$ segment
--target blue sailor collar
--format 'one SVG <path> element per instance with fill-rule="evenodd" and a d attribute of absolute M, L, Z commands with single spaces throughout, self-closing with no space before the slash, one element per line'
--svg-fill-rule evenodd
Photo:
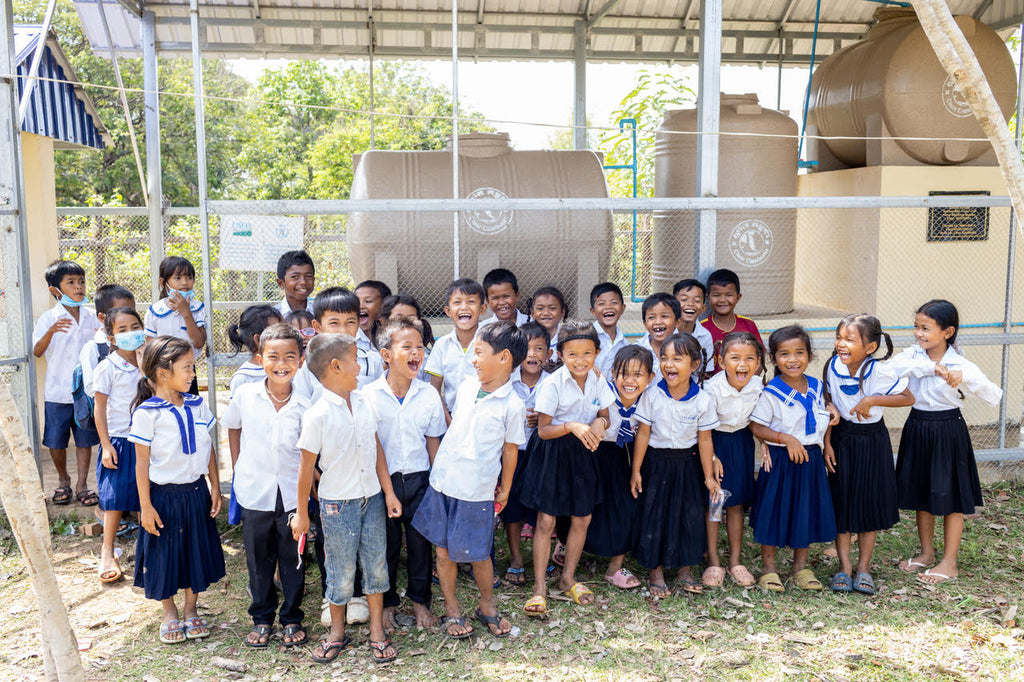
<path fill-rule="evenodd" d="M 685 395 L 678 399 L 673 398 L 667 386 L 666 380 L 663 377 L 656 385 L 671 399 L 680 402 L 689 401 L 699 393 L 700 388 L 696 381 L 691 378 L 689 389 Z"/>
<path fill-rule="evenodd" d="M 840 371 L 840 365 L 845 370 L 847 369 L 839 360 L 838 356 L 833 356 L 829 363 L 829 370 L 841 383 L 839 387 L 844 394 L 850 396 L 856 395 L 860 390 L 861 379 L 866 380 L 871 375 L 874 370 L 874 366 L 877 361 L 874 357 L 867 357 L 863 362 L 863 375 L 860 374 L 862 368 L 858 368 L 856 375 L 850 375 L 848 371 Z"/>
<path fill-rule="evenodd" d="M 168 307 L 166 302 L 167 298 L 163 298 L 151 304 L 149 309 L 156 317 L 163 318 L 176 312 Z M 204 303 L 193 298 L 189 302 L 190 310 L 194 313 L 204 308 Z"/>
<path fill-rule="evenodd" d="M 174 409 L 175 405 L 169 401 L 154 396 L 140 404 L 136 409 L 168 409 L 174 416 L 177 422 L 181 439 L 183 455 L 192 455 L 196 453 L 196 441 L 195 424 L 192 409 L 203 405 L 202 398 L 182 392 L 183 406 L 187 421 L 187 426 L 178 410 Z"/>
<path fill-rule="evenodd" d="M 787 406 L 801 406 L 805 412 L 805 435 L 814 435 L 817 426 L 814 405 L 821 394 L 821 382 L 813 376 L 805 375 L 808 386 L 807 393 L 803 394 L 786 384 L 781 376 L 776 376 L 765 386 L 764 391 L 774 396 Z"/>

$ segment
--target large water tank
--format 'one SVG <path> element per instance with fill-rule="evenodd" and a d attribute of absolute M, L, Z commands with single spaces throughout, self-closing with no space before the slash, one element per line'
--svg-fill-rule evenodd
<path fill-rule="evenodd" d="M 965 99 L 942 67 L 912 9 L 880 8 L 875 14 L 877 21 L 864 39 L 829 56 L 813 73 L 809 122 L 817 134 L 826 138 L 820 142 L 842 163 L 850 167 L 881 164 L 900 165 L 917 162 L 936 166 L 971 163 L 991 148 Z M 1016 76 L 1013 61 L 1004 40 L 993 30 L 969 16 L 957 16 L 956 21 L 977 56 L 1004 116 L 1008 116 L 1016 100 Z M 880 143 L 887 139 L 910 158 L 903 163 Z M 994 156 L 988 163 L 995 166 Z"/>
<path fill-rule="evenodd" d="M 797 188 L 797 123 L 786 114 L 759 106 L 756 94 L 736 95 L 721 94 L 718 190 L 719 197 L 795 196 Z M 718 211 L 715 268 L 728 268 L 739 274 L 743 298 L 738 309 L 742 314 L 774 314 L 793 309 L 793 294 L 796 222 L 796 210 L 768 210 L 748 209 Z M 696 192 L 696 150 L 698 113 L 696 109 L 667 110 L 655 138 L 655 196 L 660 197 L 694 197 Z M 693 275 L 696 219 L 693 211 L 659 211 L 654 214 L 652 266 L 652 290 L 671 291 L 674 282 Z"/>
<path fill-rule="evenodd" d="M 610 211 L 590 210 L 582 211 L 480 211 L 460 214 L 460 274 L 479 279 L 491 268 L 504 267 L 516 273 L 524 299 L 537 288 L 551 284 L 559 287 L 569 300 L 570 311 L 580 315 L 589 308 L 589 288 L 606 278 L 611 254 L 613 221 Z M 380 279 L 396 290 L 413 295 L 429 311 L 439 314 L 445 303 L 445 292 L 453 273 L 452 216 L 445 212 L 352 213 L 347 232 L 351 268 L 355 279 Z M 608 191 L 600 157 L 592 151 L 512 150 L 508 134 L 473 133 L 459 136 L 459 175 L 461 196 L 469 198 L 569 198 L 608 197 Z M 368 151 L 356 162 L 351 199 L 452 198 L 452 152 L 446 151 Z"/>

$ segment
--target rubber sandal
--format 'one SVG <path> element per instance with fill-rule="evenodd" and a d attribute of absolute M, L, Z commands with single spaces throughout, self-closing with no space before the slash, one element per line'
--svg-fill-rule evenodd
<path fill-rule="evenodd" d="M 185 634 L 185 639 L 192 640 L 202 639 L 210 636 L 211 632 L 208 624 L 201 618 L 196 616 L 183 621 L 183 627 Z M 198 634 L 192 634 L 192 630 L 205 630 L 206 631 Z"/>
<path fill-rule="evenodd" d="M 505 579 L 510 585 L 517 586 L 525 585 L 527 581 L 525 575 L 525 567 L 510 567 L 506 570 Z"/>
<path fill-rule="evenodd" d="M 853 582 L 850 575 L 844 572 L 838 572 L 832 576 L 829 584 L 831 591 L 847 593 L 853 591 Z"/>
<path fill-rule="evenodd" d="M 951 576 L 933 571 L 932 569 L 928 569 L 918 574 L 916 577 L 919 582 L 930 585 L 936 585 L 957 580 L 957 576 Z M 940 578 L 936 581 L 932 581 L 924 580 L 923 576 Z"/>
<path fill-rule="evenodd" d="M 726 570 L 719 566 L 708 566 L 703 573 L 701 580 L 704 586 L 715 588 L 723 585 Z"/>
<path fill-rule="evenodd" d="M 464 640 L 471 636 L 473 632 L 472 628 L 467 632 L 456 635 L 450 633 L 449 628 L 452 624 L 462 628 L 466 628 L 466 623 L 465 618 L 461 616 L 457 617 L 446 616 L 440 620 L 438 625 L 448 639 L 457 640 Z"/>
<path fill-rule="evenodd" d="M 703 588 L 699 581 L 691 576 L 677 579 L 676 583 L 683 591 L 692 594 L 703 594 Z"/>
<path fill-rule="evenodd" d="M 529 617 L 534 617 L 538 618 L 545 617 L 547 613 L 545 596 L 536 595 L 527 600 L 523 608 L 525 614 Z M 530 607 L 540 607 L 539 609 Z"/>
<path fill-rule="evenodd" d="M 70 486 L 61 486 L 56 488 L 50 502 L 56 505 L 63 506 L 70 504 L 73 491 Z"/>
<path fill-rule="evenodd" d="M 875 595 L 877 591 L 872 576 L 864 571 L 856 574 L 855 580 L 852 585 L 852 589 L 860 593 L 868 595 Z"/>
<path fill-rule="evenodd" d="M 553 564 L 549 564 L 545 572 L 545 580 L 550 581 L 555 580 L 561 577 L 561 569 Z"/>
<path fill-rule="evenodd" d="M 308 640 L 304 626 L 300 624 L 291 624 L 285 626 L 283 630 L 283 636 L 292 638 L 291 642 L 286 641 L 282 643 L 286 647 L 291 647 L 300 646 L 306 644 Z M 302 639 L 296 641 L 295 636 L 300 633 L 304 634 L 303 635 Z"/>
<path fill-rule="evenodd" d="M 648 581 L 647 586 L 648 590 L 651 594 L 651 596 L 659 598 L 667 598 L 672 596 L 672 590 L 664 583 L 656 583 Z M 655 594 L 655 590 L 659 591 L 663 594 Z"/>
<path fill-rule="evenodd" d="M 369 645 L 373 653 L 373 661 L 377 664 L 382 664 L 394 661 L 397 657 L 397 651 L 393 648 L 391 637 L 387 637 L 381 641 L 376 641 L 370 640 Z M 395 652 L 388 656 L 384 656 L 383 654 L 389 647 Z M 379 653 L 382 654 L 381 656 L 376 655 Z"/>
<path fill-rule="evenodd" d="M 345 650 L 351 646 L 352 640 L 350 636 L 346 634 L 341 641 L 329 642 L 326 640 L 321 640 L 317 648 L 313 653 L 311 657 L 313 661 L 324 664 L 333 662 Z"/>
<path fill-rule="evenodd" d="M 758 582 L 759 587 L 767 592 L 785 593 L 785 587 L 777 573 L 771 572 L 762 575 Z"/>
<path fill-rule="evenodd" d="M 744 565 L 738 564 L 729 569 L 729 574 L 734 583 L 742 587 L 749 587 L 754 586 L 757 582 L 754 577 Z"/>
<path fill-rule="evenodd" d="M 171 645 L 180 644 L 186 641 L 184 634 L 184 629 L 180 620 L 172 620 L 161 624 L 159 638 L 162 643 Z M 182 633 L 182 637 L 173 639 L 168 636 L 173 633 Z"/>
<path fill-rule="evenodd" d="M 249 634 L 257 634 L 259 638 L 266 636 L 268 641 L 262 641 L 251 642 L 247 636 L 244 640 L 245 644 L 251 648 L 266 648 L 269 642 L 270 636 L 272 633 L 272 625 L 259 624 L 252 627 Z"/>
<path fill-rule="evenodd" d="M 76 494 L 76 501 L 83 506 L 89 507 L 96 506 L 99 500 L 97 495 L 93 490 L 84 489 Z"/>
<path fill-rule="evenodd" d="M 115 564 L 114 568 L 103 571 L 101 568 L 98 574 L 98 578 L 101 583 L 106 584 L 112 583 L 118 581 L 123 577 L 123 573 L 119 563 L 119 560 L 115 555 L 114 560 Z M 112 574 L 114 575 L 107 576 L 107 574 Z"/>
<path fill-rule="evenodd" d="M 521 539 L 526 540 L 531 540 L 534 536 L 534 528 L 532 525 L 524 523 L 520 535 Z"/>
<path fill-rule="evenodd" d="M 821 582 L 817 579 L 812 570 L 808 568 L 804 568 L 792 575 L 792 580 L 800 590 L 815 591 L 819 591 L 823 589 Z"/>
<path fill-rule="evenodd" d="M 566 548 L 561 542 L 558 542 L 552 554 L 551 561 L 560 568 L 564 568 Z"/>
<path fill-rule="evenodd" d="M 571 598 L 575 604 L 583 606 L 588 606 L 594 603 L 594 594 L 586 585 L 581 582 L 576 582 L 569 590 L 564 593 Z M 592 596 L 589 603 L 583 603 L 582 598 L 588 595 Z"/>
<path fill-rule="evenodd" d="M 917 569 L 928 569 L 929 566 L 921 562 L 916 561 L 913 557 L 912 557 L 900 562 L 899 567 L 901 571 L 908 573 L 918 573 Z"/>
<path fill-rule="evenodd" d="M 633 589 L 639 587 L 642 583 L 636 576 L 624 568 L 617 571 L 610 577 L 606 575 L 605 580 L 609 583 L 620 589 L 627 590 Z"/>
<path fill-rule="evenodd" d="M 497 633 L 492 630 L 490 626 L 493 626 L 500 629 L 500 625 L 502 618 L 501 614 L 499 613 L 495 616 L 488 616 L 483 613 L 481 609 L 477 608 L 475 612 L 475 618 L 483 624 L 487 630 L 493 637 L 501 639 L 508 637 L 511 633 L 511 628 L 507 631 L 503 633 Z"/>

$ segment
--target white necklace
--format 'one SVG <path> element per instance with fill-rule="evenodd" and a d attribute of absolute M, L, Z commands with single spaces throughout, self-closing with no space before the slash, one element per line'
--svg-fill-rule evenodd
<path fill-rule="evenodd" d="M 292 390 L 289 390 L 288 394 L 283 398 L 278 398 L 272 393 L 268 386 L 267 393 L 271 400 L 280 405 L 288 402 L 292 394 Z"/>

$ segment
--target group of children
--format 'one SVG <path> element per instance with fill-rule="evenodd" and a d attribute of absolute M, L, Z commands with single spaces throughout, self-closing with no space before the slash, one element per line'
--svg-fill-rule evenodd
<path fill-rule="evenodd" d="M 807 374 L 813 350 L 808 332 L 796 325 L 774 330 L 764 346 L 755 322 L 734 313 L 742 292 L 736 273 L 719 269 L 705 283 L 685 278 L 670 293 L 653 293 L 641 306 L 646 335 L 633 345 L 618 327 L 626 305 L 617 285 L 602 282 L 590 292 L 592 322 L 571 320 L 563 293 L 551 286 L 535 291 L 522 314 L 514 273 L 497 268 L 479 282 L 459 278 L 448 287 L 445 310 L 454 328 L 436 341 L 415 300 L 374 281 L 316 293 L 314 263 L 304 251 L 292 251 L 278 261 L 279 304 L 248 307 L 227 333 L 233 347 L 250 355 L 230 380 L 231 399 L 224 416 L 233 468 L 228 520 L 242 525 L 254 625 L 245 642 L 265 648 L 279 618 L 285 647 L 307 643 L 302 608 L 307 538 L 319 565 L 330 630 L 314 651 L 313 660 L 329 663 L 350 645 L 348 605 L 365 604 L 374 661 L 388 662 L 398 655 L 389 635 L 399 618 L 397 579 L 402 546 L 406 549 L 407 590 L 417 627 L 434 626 L 430 584 L 437 582 L 445 599 L 441 632 L 456 640 L 473 634 L 455 594 L 459 565 L 467 565 L 481 595 L 473 616 L 493 637 L 508 637 L 512 627 L 495 602 L 494 528 L 501 522 L 510 547 L 505 583 L 527 585 L 523 539 L 533 537 L 532 595 L 522 607 L 529 617 L 546 614 L 549 578 L 576 604 L 591 605 L 595 594 L 575 576 L 583 551 L 608 558 L 605 580 L 627 590 L 644 583 L 624 566 L 627 553 L 647 572 L 646 587 L 655 598 L 672 595 L 665 569 L 676 569 L 674 588 L 692 594 L 731 581 L 782 593 L 777 548 L 793 548 L 791 581 L 799 589 L 823 589 L 807 562 L 811 543 L 836 542 L 840 570 L 829 580 L 832 591 L 875 593 L 870 563 L 877 533 L 897 523 L 900 508 L 915 510 L 922 551 L 899 566 L 931 584 L 954 579 L 963 518 L 983 502 L 970 438 L 959 407 L 965 391 L 995 405 L 1002 394 L 955 346 L 959 320 L 951 302 L 931 300 L 916 311 L 914 345 L 897 355 L 877 319 L 862 313 L 841 319 L 822 379 Z M 140 318 L 130 292 L 113 284 L 96 290 L 96 315 L 86 308 L 85 273 L 75 262 L 57 261 L 45 273 L 55 304 L 36 324 L 33 351 L 47 357 L 45 441 L 60 477 L 54 503 L 98 503 L 105 514 L 100 579 L 106 583 L 122 577 L 113 542 L 123 513 L 140 513 L 134 582 L 164 606 L 160 640 L 169 644 L 208 636 L 210 629 L 196 611 L 197 595 L 225 575 L 215 519 L 221 507 L 211 411 L 197 391 L 194 363 L 207 341 L 204 306 L 193 297 L 194 267 L 174 256 L 160 264 L 161 298 Z M 883 409 L 913 405 L 894 464 Z M 757 581 L 740 558 L 747 509 L 755 542 L 762 546 L 762 574 Z M 78 374 L 93 402 L 94 430 L 79 417 L 71 377 Z M 71 431 L 77 448 L 79 481 L 73 492 L 65 461 Z M 85 488 L 91 447 L 98 444 L 97 494 Z M 935 517 L 944 516 L 944 555 L 934 563 Z M 727 569 L 719 558 L 720 510 L 724 510 L 728 550 Z M 762 443 L 760 469 L 755 478 L 756 439 Z M 850 558 L 853 534 L 859 547 L 856 567 Z M 184 589 L 183 612 L 173 598 Z M 707 562 L 699 579 L 691 570 Z"/>

